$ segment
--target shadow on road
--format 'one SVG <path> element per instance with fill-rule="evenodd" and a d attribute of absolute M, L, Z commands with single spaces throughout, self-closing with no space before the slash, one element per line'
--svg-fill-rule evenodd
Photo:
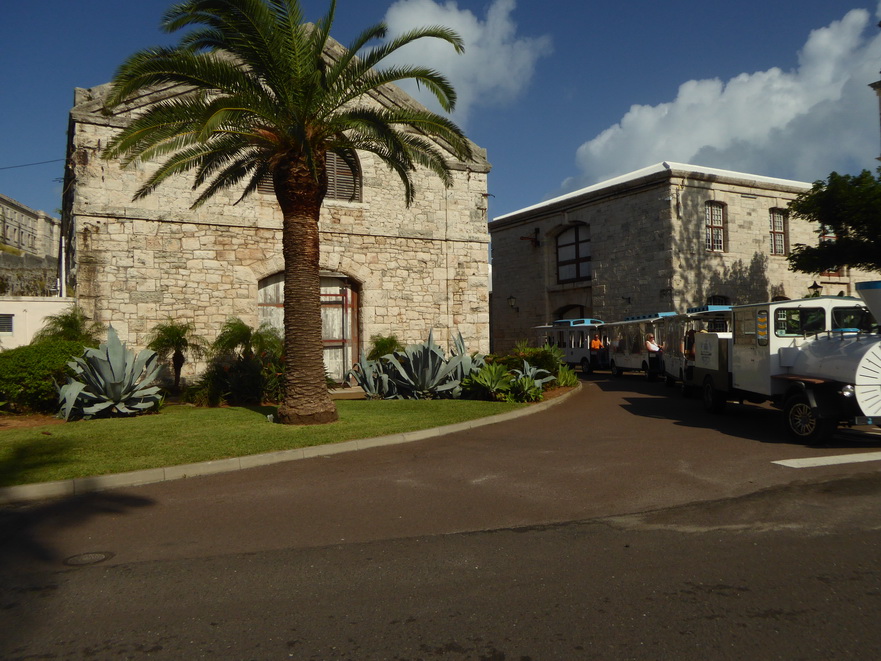
<path fill-rule="evenodd" d="M 52 546 L 53 533 L 63 529 L 76 526 L 93 517 L 104 515 L 121 515 L 132 509 L 153 505 L 155 501 L 145 498 L 110 492 L 86 494 L 35 505 L 9 505 L 0 507 L 0 571 L 7 572 L 19 566 L 33 562 L 43 563 L 63 561 Z"/>
<path fill-rule="evenodd" d="M 615 378 L 603 373 L 595 373 L 588 380 L 606 393 L 619 393 L 624 402 L 622 406 L 626 411 L 640 417 L 670 420 L 675 424 L 689 427 L 711 429 L 728 435 L 769 444 L 793 444 L 785 429 L 781 412 L 768 404 L 728 403 L 721 414 L 713 414 L 704 410 L 699 397 L 684 397 L 679 389 L 666 387 L 663 381 L 649 382 L 639 374 L 626 374 Z M 849 449 L 858 450 L 881 446 L 881 434 L 861 429 L 841 428 L 824 446 L 814 445 L 810 447 L 828 447 L 836 450 Z"/>

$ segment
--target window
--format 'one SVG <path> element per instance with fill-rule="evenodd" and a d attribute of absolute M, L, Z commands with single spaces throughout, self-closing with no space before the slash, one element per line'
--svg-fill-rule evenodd
<path fill-rule="evenodd" d="M 14 314 L 0 314 L 0 333 L 13 333 L 13 322 Z"/>
<path fill-rule="evenodd" d="M 794 336 L 800 336 L 812 333 L 822 332 L 826 327 L 825 318 L 825 310 L 821 308 L 781 308 L 776 311 L 774 330 L 777 337 Z"/>
<path fill-rule="evenodd" d="M 556 238 L 557 260 L 557 282 L 562 283 L 590 280 L 592 276 L 589 228 L 585 225 L 576 225 L 566 230 Z"/>
<path fill-rule="evenodd" d="M 325 199 L 351 201 L 358 202 L 362 201 L 362 180 L 360 172 L 354 172 L 340 157 L 333 153 L 327 153 L 328 188 Z M 258 186 L 258 193 L 269 195 L 275 195 L 271 175 L 267 175 Z"/>
<path fill-rule="evenodd" d="M 788 219 L 785 210 L 775 208 L 770 210 L 770 237 L 770 254 L 775 255 L 787 255 L 787 229 Z"/>
<path fill-rule="evenodd" d="M 707 202 L 705 208 L 705 242 L 706 250 L 714 252 L 725 252 L 725 234 L 726 208 L 724 204 L 717 202 Z"/>
<path fill-rule="evenodd" d="M 854 329 L 869 332 L 871 332 L 876 323 L 870 311 L 861 307 L 835 307 L 832 311 L 832 329 Z"/>
<path fill-rule="evenodd" d="M 327 160 L 328 186 L 327 199 L 331 199 L 361 202 L 361 182 L 360 173 L 353 172 L 346 162 L 335 154 L 330 153 Z"/>

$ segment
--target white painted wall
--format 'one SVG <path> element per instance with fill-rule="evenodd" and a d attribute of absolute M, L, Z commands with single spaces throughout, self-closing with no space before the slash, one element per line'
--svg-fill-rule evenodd
<path fill-rule="evenodd" d="M 0 349 L 10 349 L 29 344 L 35 333 L 43 327 L 45 318 L 64 311 L 74 304 L 75 299 L 71 298 L 49 297 L 0 297 L 0 315 L 13 314 L 13 333 L 0 332 Z"/>

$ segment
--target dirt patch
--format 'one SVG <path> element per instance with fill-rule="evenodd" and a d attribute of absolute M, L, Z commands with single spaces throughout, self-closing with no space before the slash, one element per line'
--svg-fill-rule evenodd
<path fill-rule="evenodd" d="M 556 398 L 566 394 L 574 389 L 574 387 L 560 387 L 545 391 L 543 395 L 543 401 Z"/>
<path fill-rule="evenodd" d="M 63 424 L 65 421 L 50 415 L 35 414 L 21 415 L 10 415 L 0 415 L 0 430 L 27 428 L 51 425 Z"/>

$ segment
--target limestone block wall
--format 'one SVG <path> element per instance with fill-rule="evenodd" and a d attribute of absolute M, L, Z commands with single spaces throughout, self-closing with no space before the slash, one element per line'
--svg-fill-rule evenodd
<path fill-rule="evenodd" d="M 76 240 L 72 250 L 77 298 L 87 311 L 103 323 L 112 323 L 124 341 L 142 348 L 155 324 L 170 318 L 193 321 L 198 332 L 211 341 L 227 317 L 237 316 L 254 326 L 258 324 L 258 280 L 283 270 L 281 251 L 281 215 L 273 195 L 255 194 L 240 203 L 232 192 L 222 193 L 197 209 L 188 208 L 196 196 L 187 177 L 172 178 L 143 200 L 131 200 L 155 163 L 122 168 L 119 163 L 100 158 L 101 149 L 129 118 L 125 113 L 110 117 L 101 112 L 102 89 L 77 91 L 79 102 L 72 112 L 69 136 L 69 195 L 65 202 L 66 230 Z M 326 199 L 320 221 L 322 270 L 346 275 L 359 288 L 361 351 L 365 349 L 371 335 L 395 333 L 404 342 L 423 341 L 432 328 L 437 342 L 446 345 L 454 334 L 461 332 L 471 350 L 488 351 L 489 337 L 486 201 L 488 164 L 478 147 L 476 163 L 454 165 L 454 185 L 448 189 L 429 171 L 417 171 L 413 177 L 417 195 L 414 205 L 406 206 L 399 177 L 367 153 L 361 155 L 363 198 L 359 203 Z M 199 367 L 186 365 L 185 377 Z"/>

